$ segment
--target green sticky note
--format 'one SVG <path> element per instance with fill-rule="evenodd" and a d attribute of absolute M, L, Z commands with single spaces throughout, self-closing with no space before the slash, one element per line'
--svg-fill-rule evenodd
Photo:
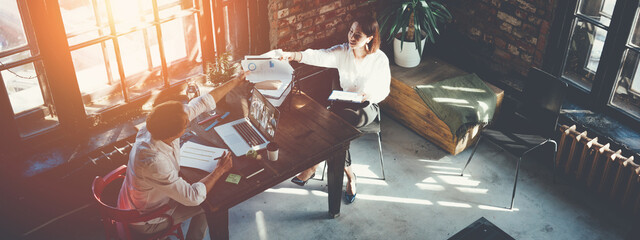
<path fill-rule="evenodd" d="M 236 174 L 229 174 L 227 178 L 226 177 L 226 182 L 237 184 L 238 184 L 241 178 L 241 176 Z"/>

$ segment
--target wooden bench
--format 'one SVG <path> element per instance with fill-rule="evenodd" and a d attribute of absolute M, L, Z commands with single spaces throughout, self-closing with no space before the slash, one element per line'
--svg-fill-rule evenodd
<path fill-rule="evenodd" d="M 478 133 L 480 129 L 479 125 L 469 128 L 464 135 L 460 138 L 453 136 L 448 126 L 433 113 L 429 107 L 422 100 L 413 87 L 417 85 L 428 84 L 454 77 L 468 74 L 460 69 L 438 59 L 425 57 L 420 65 L 414 68 L 407 69 L 393 65 L 391 66 L 392 78 L 390 95 L 380 104 L 382 111 L 391 116 L 420 135 L 452 154 L 455 155 L 461 152 L 477 140 Z M 490 84 L 484 81 L 497 95 L 496 115 L 498 113 L 504 96 L 504 91 Z"/>

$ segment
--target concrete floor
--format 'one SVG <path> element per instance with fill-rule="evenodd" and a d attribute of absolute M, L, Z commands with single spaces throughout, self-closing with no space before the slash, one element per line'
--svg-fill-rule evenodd
<path fill-rule="evenodd" d="M 364 177 L 378 177 L 380 173 L 375 135 L 366 135 L 352 143 L 353 168 L 358 177 L 357 200 L 352 204 L 343 204 L 340 217 L 336 219 L 327 218 L 326 181 L 311 181 L 303 188 L 287 181 L 235 207 L 230 210 L 230 233 L 232 239 L 446 239 L 481 217 L 485 217 L 516 239 L 623 239 L 630 231 L 630 224 L 606 207 L 598 207 L 599 203 L 587 190 L 575 187 L 561 178 L 553 185 L 550 165 L 540 164 L 543 159 L 530 159 L 522 165 L 514 210 L 507 210 L 510 200 L 516 159 L 489 141 L 482 141 L 464 177 L 457 175 L 470 154 L 470 149 L 453 157 L 390 118 L 383 116 L 383 149 L 385 160 L 386 181 L 368 179 Z M 320 167 L 316 179 L 320 176 Z"/>
<path fill-rule="evenodd" d="M 365 177 L 379 177 L 380 169 L 375 135 L 366 135 L 352 142 L 353 168 L 358 177 L 357 200 L 352 204 L 342 204 L 340 218 L 329 219 L 328 212 L 326 181 L 313 180 L 303 188 L 287 181 L 231 209 L 229 222 L 231 239 L 447 239 L 479 218 L 484 217 L 516 239 L 629 239 L 631 221 L 622 217 L 613 207 L 597 199 L 594 194 L 560 177 L 555 185 L 552 181 L 551 169 L 547 160 L 534 158 L 526 160 L 522 166 L 514 210 L 507 210 L 510 200 L 516 158 L 505 152 L 489 141 L 482 141 L 464 177 L 457 175 L 470 154 L 470 149 L 456 156 L 450 155 L 385 115 L 383 115 L 382 127 L 386 180 L 372 180 Z M 96 207 L 90 206 L 84 210 L 56 220 L 24 239 L 105 239 Z M 321 175 L 319 167 L 317 178 Z"/>

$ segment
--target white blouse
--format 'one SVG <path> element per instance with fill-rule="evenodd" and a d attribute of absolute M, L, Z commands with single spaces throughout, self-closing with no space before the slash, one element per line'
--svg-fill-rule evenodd
<path fill-rule="evenodd" d="M 146 127 L 144 125 L 138 133 L 130 155 L 125 179 L 119 193 L 118 208 L 123 209 L 136 209 L 143 213 L 152 211 L 168 203 L 170 199 L 187 206 L 196 206 L 204 201 L 207 194 L 205 185 L 199 181 L 191 185 L 179 176 L 180 140 L 176 139 L 169 145 L 160 140 L 152 138 Z M 203 112 L 214 109 L 216 104 L 214 99 L 209 93 L 191 100 L 184 110 L 188 113 L 189 120 L 193 120 L 197 116 Z M 153 219 L 148 223 L 158 223 L 165 219 Z M 167 214 L 172 214 L 173 210 Z"/>
<path fill-rule="evenodd" d="M 366 99 L 372 103 L 379 103 L 387 97 L 390 91 L 390 85 L 391 77 L 388 57 L 380 50 L 367 55 L 361 61 L 357 61 L 352 50 L 346 42 L 327 49 L 316 50 L 308 49 L 302 52 L 302 58 L 301 63 L 317 66 L 338 69 L 340 80 L 340 86 L 346 91 L 361 93 L 365 94 Z"/>

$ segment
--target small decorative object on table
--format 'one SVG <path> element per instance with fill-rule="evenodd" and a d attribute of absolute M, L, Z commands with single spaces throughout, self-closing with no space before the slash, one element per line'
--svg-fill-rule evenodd
<path fill-rule="evenodd" d="M 232 62 L 232 54 L 228 52 L 224 52 L 216 55 L 213 62 L 207 62 L 206 67 L 206 80 L 208 85 L 218 86 L 223 84 L 231 79 L 237 68 L 237 64 Z"/>

